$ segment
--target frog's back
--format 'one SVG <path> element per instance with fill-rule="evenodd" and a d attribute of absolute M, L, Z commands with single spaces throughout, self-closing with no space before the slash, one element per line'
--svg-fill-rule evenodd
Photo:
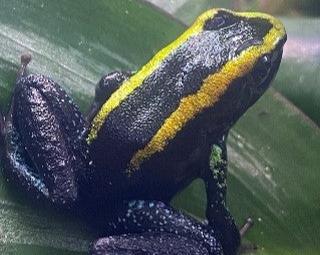
<path fill-rule="evenodd" d="M 203 51 L 206 47 L 199 46 L 199 42 L 194 38 L 179 48 L 174 55 L 170 56 L 164 60 L 158 68 L 148 77 L 109 114 L 100 131 L 103 135 L 99 136 L 99 142 L 109 147 L 113 146 L 107 151 L 112 154 L 121 156 L 122 161 L 130 160 L 134 153 L 146 146 L 149 141 L 153 138 L 163 125 L 178 108 L 182 99 L 196 92 L 202 83 L 204 78 L 211 73 L 213 68 L 204 68 L 206 59 L 211 57 Z M 207 39 L 201 43 L 208 43 Z M 177 129 L 179 124 L 177 121 Z"/>

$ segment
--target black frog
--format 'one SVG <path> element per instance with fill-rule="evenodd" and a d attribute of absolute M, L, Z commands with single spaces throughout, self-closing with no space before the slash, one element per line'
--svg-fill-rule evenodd
<path fill-rule="evenodd" d="M 222 9 L 213 9 L 202 14 L 193 25 L 177 39 L 159 52 L 136 73 L 122 72 L 113 72 L 103 77 L 97 85 L 95 100 L 85 118 L 63 89 L 52 80 L 42 75 L 27 74 L 26 67 L 31 57 L 23 55 L 9 112 L 1 122 L 3 154 L 7 174 L 14 183 L 33 197 L 47 202 L 57 208 L 80 212 L 92 221 L 98 220 L 108 237 L 100 239 L 93 244 L 90 254 L 201 254 L 236 254 L 240 241 L 240 234 L 231 215 L 225 206 L 227 161 L 226 140 L 231 127 L 251 105 L 255 103 L 268 87 L 279 67 L 286 36 L 284 28 L 280 21 L 268 15 L 259 13 L 238 13 Z M 201 177 L 205 183 L 208 204 L 206 213 L 208 224 L 201 223 L 169 206 L 172 197 L 197 177 Z M 208 162 L 213 148 L 216 159 L 211 167 Z"/>

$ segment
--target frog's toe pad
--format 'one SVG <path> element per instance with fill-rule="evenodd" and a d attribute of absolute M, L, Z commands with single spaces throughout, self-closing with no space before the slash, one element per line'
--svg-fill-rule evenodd
<path fill-rule="evenodd" d="M 209 255 L 208 250 L 202 245 L 196 241 L 189 238 L 184 237 L 177 235 L 166 233 L 160 233 L 146 232 L 148 233 L 136 234 L 126 234 L 118 236 L 114 236 L 98 239 L 100 240 L 95 241 L 90 250 L 90 255 L 105 255 L 128 254 L 141 254 L 145 255 L 149 254 L 170 255 Z"/>

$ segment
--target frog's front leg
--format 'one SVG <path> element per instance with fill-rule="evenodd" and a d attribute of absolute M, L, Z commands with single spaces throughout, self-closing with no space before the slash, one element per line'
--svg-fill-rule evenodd
<path fill-rule="evenodd" d="M 210 225 L 214 227 L 219 233 L 221 242 L 226 255 L 233 255 L 237 253 L 237 250 L 240 244 L 240 236 L 239 231 L 232 216 L 226 206 L 226 195 L 227 187 L 226 183 L 227 171 L 227 156 L 226 139 L 227 135 L 224 135 L 217 143 L 213 145 L 210 157 L 210 162 L 205 169 L 203 177 L 205 184 L 207 196 L 207 204 L 206 215 Z"/>
<path fill-rule="evenodd" d="M 10 109 L 3 127 L 3 134 L 5 170 L 12 181 L 21 188 L 33 197 L 41 198 L 61 207 L 71 207 L 78 198 L 78 180 L 79 172 L 84 169 L 85 159 L 85 143 L 81 136 L 84 131 L 85 123 L 80 112 L 65 92 L 53 81 L 41 75 L 26 75 L 25 69 L 27 65 L 22 57 L 22 63 L 18 75 Z"/>
<path fill-rule="evenodd" d="M 216 239 L 216 233 L 214 229 L 197 221 L 194 219 L 174 209 L 170 206 L 160 201 L 155 201 L 133 200 L 135 201 L 124 202 L 114 213 L 110 221 L 108 221 L 106 228 L 108 234 L 118 235 L 100 239 L 94 243 L 91 250 L 91 254 L 118 254 L 122 251 L 133 252 L 129 254 L 139 254 L 144 250 L 148 251 L 142 254 L 200 254 L 223 255 L 222 248 L 218 239 Z M 176 248 L 171 246 L 176 244 Z"/>

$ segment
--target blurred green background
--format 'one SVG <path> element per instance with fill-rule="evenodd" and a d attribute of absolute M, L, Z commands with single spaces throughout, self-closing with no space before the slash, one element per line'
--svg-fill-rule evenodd
<path fill-rule="evenodd" d="M 320 134 L 319 130 L 320 118 L 320 25 L 318 1 L 282 0 L 278 1 L 262 0 L 258 1 L 240 0 L 236 1 L 180 0 L 152 0 L 148 1 L 128 0 L 98 0 L 90 2 L 85 0 L 70 1 L 66 0 L 53 1 L 45 0 L 0 0 L 0 107 L 7 110 L 21 53 L 27 51 L 32 52 L 33 60 L 30 66 L 31 71 L 48 75 L 61 84 L 74 98 L 84 111 L 92 98 L 95 84 L 103 74 L 115 70 L 136 70 L 161 48 L 176 37 L 204 10 L 214 7 L 221 7 L 247 11 L 264 11 L 278 16 L 285 24 L 288 34 L 282 65 L 271 89 L 266 94 L 237 124 L 232 130 L 228 144 L 230 172 L 228 182 L 228 203 L 239 225 L 250 215 L 255 219 L 255 226 L 244 241 L 258 246 L 258 250 L 246 252 L 256 254 L 320 254 L 320 193 L 318 188 L 320 179 Z M 85 254 L 89 243 L 96 237 L 96 233 L 79 219 L 34 206 L 11 186 L 6 181 L 4 175 L 0 180 L 0 254 Z M 206 198 L 201 181 L 195 181 L 188 189 L 174 199 L 174 205 L 197 217 L 202 217 Z"/>

